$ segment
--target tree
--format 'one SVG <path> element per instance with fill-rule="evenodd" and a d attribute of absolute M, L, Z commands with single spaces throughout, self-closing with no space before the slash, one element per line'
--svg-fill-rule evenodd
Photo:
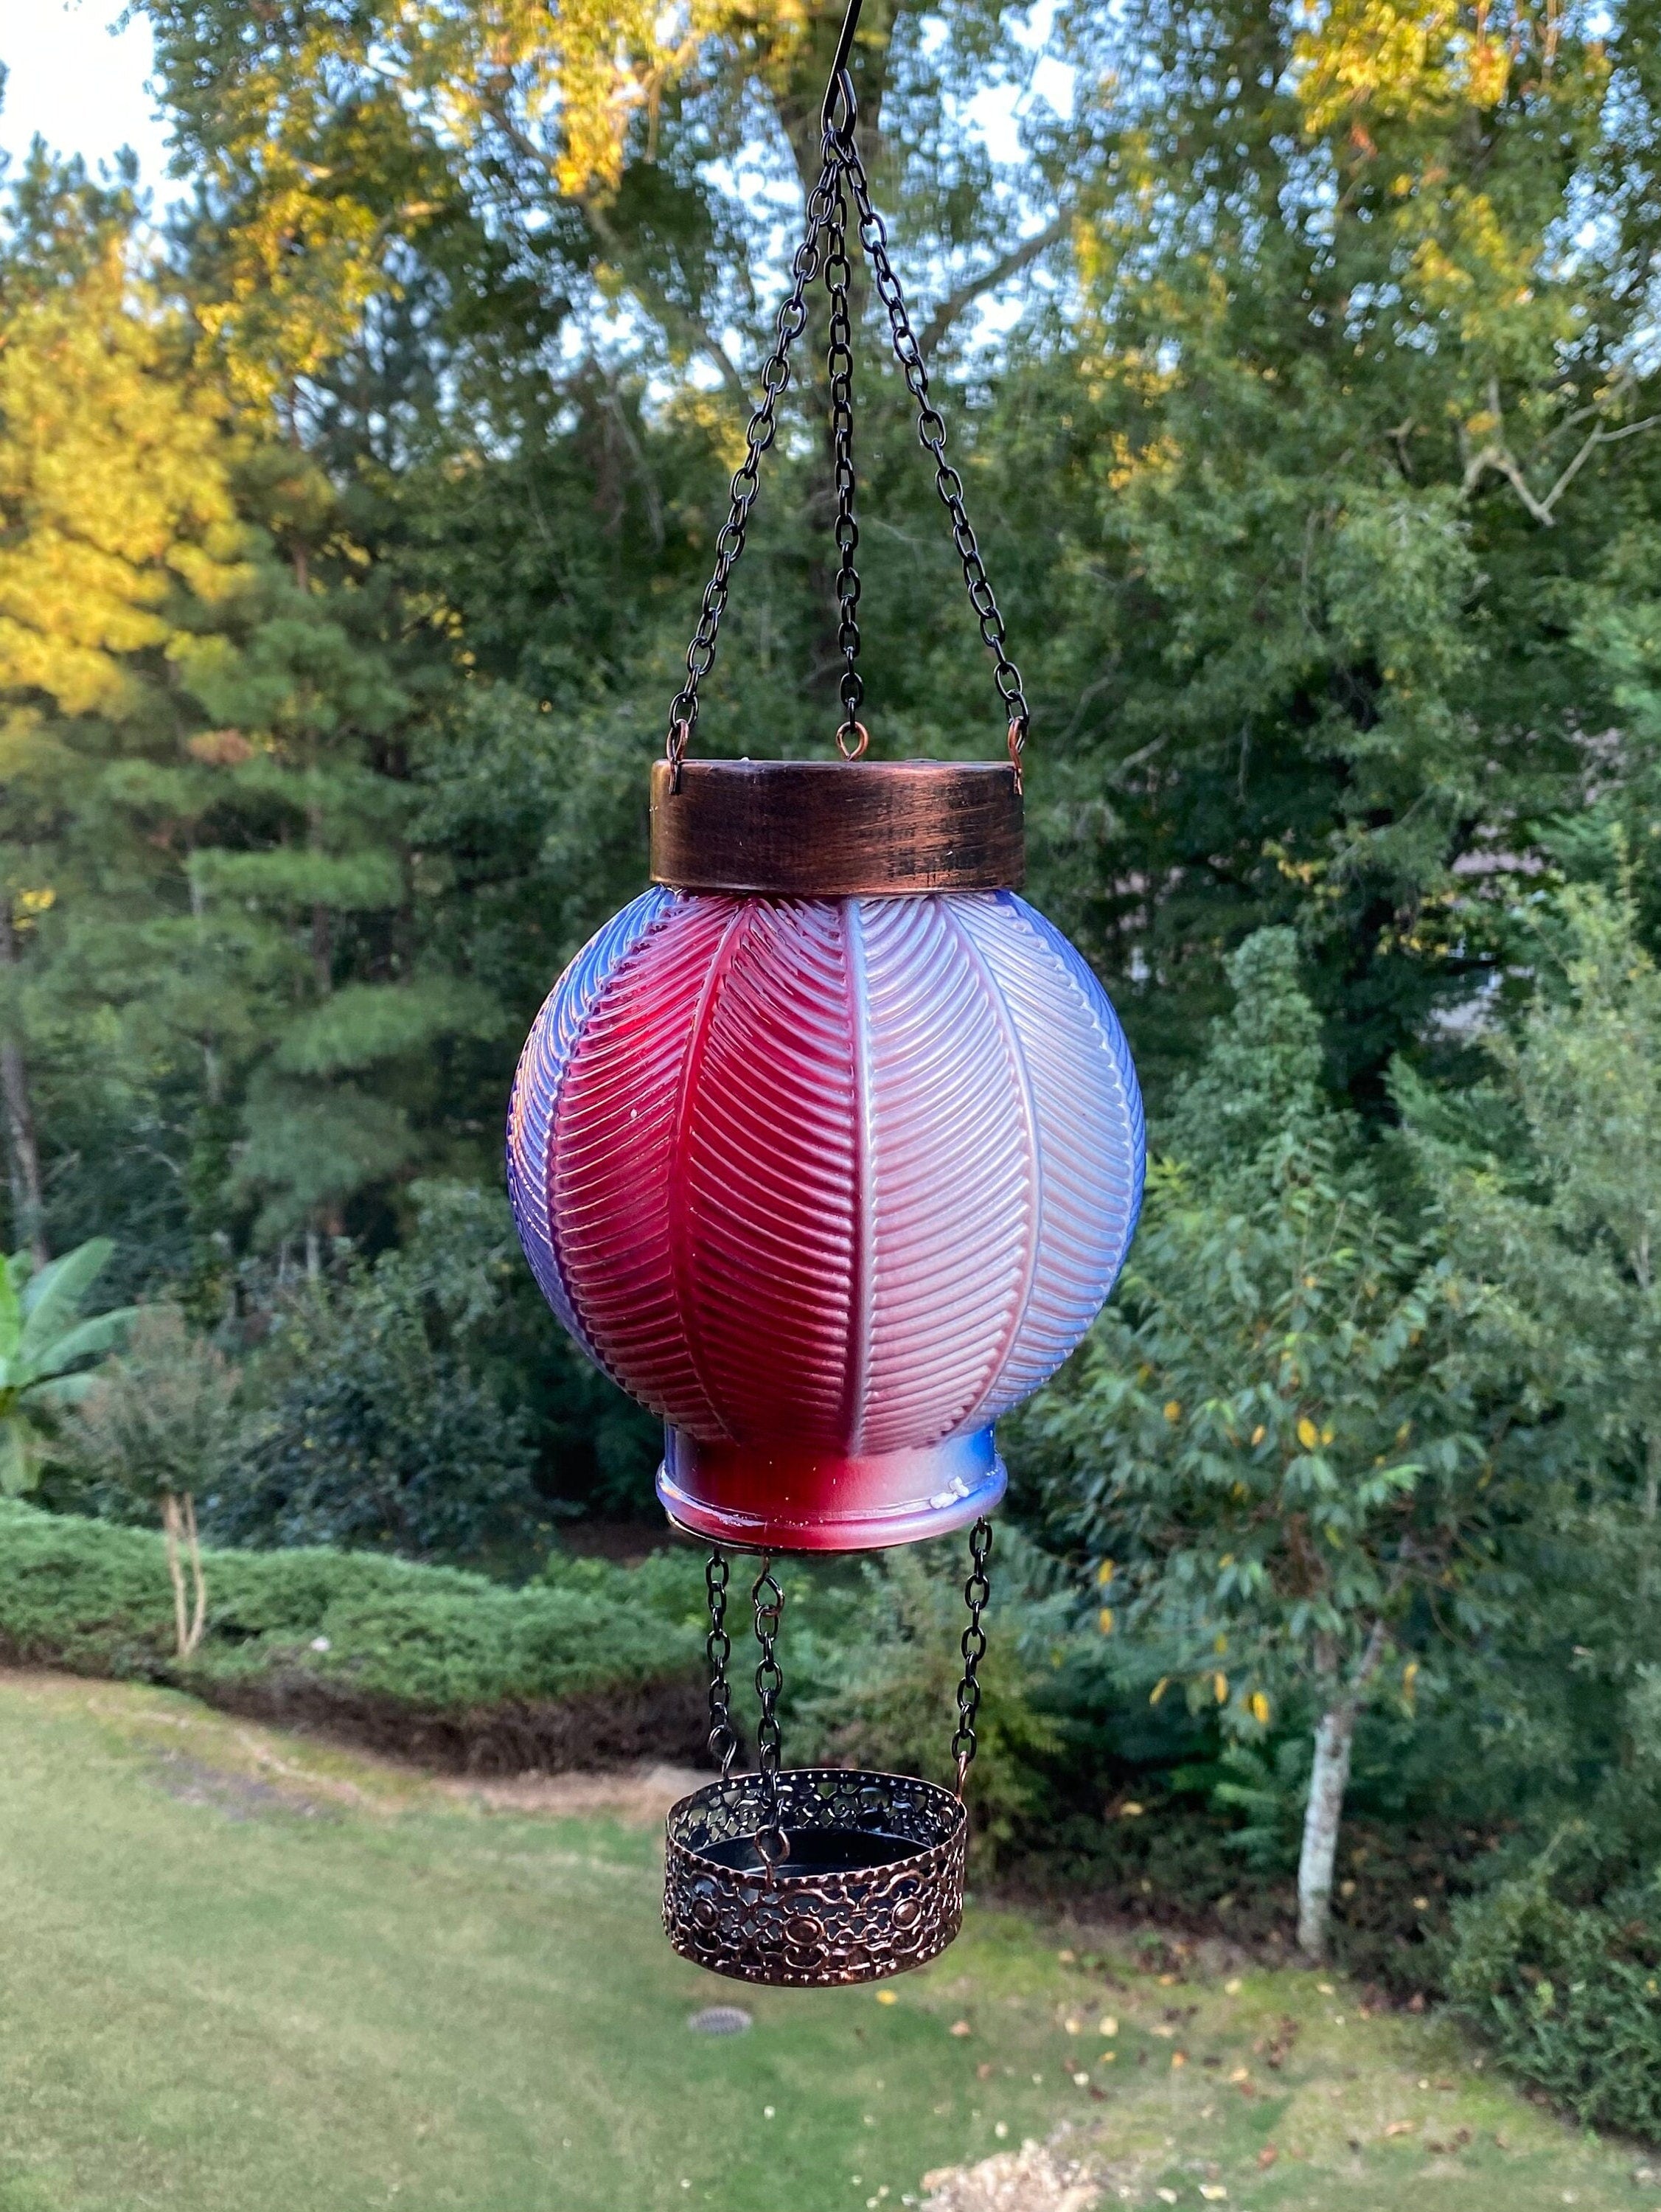
<path fill-rule="evenodd" d="M 107 1263 L 113 1248 L 107 1239 L 94 1239 L 41 1267 L 26 1249 L 0 1266 L 0 1494 L 13 1496 L 33 1488 L 58 1434 L 58 1417 L 85 1397 L 94 1380 L 81 1364 L 107 1352 L 120 1339 L 133 1318 L 133 1309 L 117 1309 L 82 1319 L 81 1308 L 91 1285 Z"/>
<path fill-rule="evenodd" d="M 1467 1359 L 1491 1407 L 1497 1460 L 1530 1501 L 1508 1540 L 1532 1601 L 1501 1677 L 1516 1686 L 1512 1698 L 1489 1692 L 1495 1723 L 1525 1742 L 1537 1769 L 1554 1768 L 1569 1791 L 1585 1799 L 1580 1763 L 1594 1734 L 1629 1779 L 1654 1724 L 1647 1680 L 1661 1662 L 1661 1645 L 1650 1632 L 1661 1589 L 1661 975 L 1641 942 L 1635 877 L 1619 842 L 1603 848 L 1604 882 L 1561 883 L 1534 904 L 1531 927 L 1540 981 L 1538 995 L 1514 1032 L 1497 1029 L 1487 1040 L 1495 1072 L 1459 1101 L 1443 1099 L 1403 1073 L 1397 1084 L 1409 1149 L 1438 1206 L 1462 1304 L 1471 1315 Z M 1628 1824 L 1619 1780 L 1597 1814 L 1612 1857 Z"/>
<path fill-rule="evenodd" d="M 94 1481 L 155 1504 L 161 1514 L 167 1562 L 174 1598 L 177 1654 L 188 1661 L 198 1646 L 206 1624 L 207 1588 L 197 1531 L 195 1497 L 221 1482 L 232 1461 L 241 1426 L 236 1404 L 238 1378 L 223 1355 L 209 1341 L 192 1336 L 176 1307 L 150 1306 L 138 1309 L 126 1351 L 93 1376 L 76 1409 L 70 1449 L 80 1469 Z M 187 1595 L 185 1562 L 191 1581 Z"/>
<path fill-rule="evenodd" d="M 1058 36 L 1101 120 L 1105 157 L 1078 173 L 1073 220 L 1076 280 L 1016 351 L 990 434 L 1024 538 L 1046 523 L 1062 540 L 1032 689 L 1041 864 L 1118 994 L 1155 1095 L 1199 1054 L 1227 950 L 1262 923 L 1296 922 L 1334 1079 L 1369 1116 L 1385 1116 L 1393 1056 L 1460 1082 L 1476 1074 L 1457 1013 L 1490 990 L 1524 994 L 1510 933 L 1549 823 L 1624 775 L 1634 650 L 1652 670 L 1655 518 L 1661 493 L 1661 385 L 1643 333 L 1661 209 L 1647 179 L 1658 91 L 1651 8 L 1338 3 L 1312 12 L 1288 0 L 1228 0 L 1204 9 L 1141 0 L 1064 11 Z"/>
<path fill-rule="evenodd" d="M 1314 1758 L 1299 1866 L 1299 1942 L 1312 1958 L 1325 1954 L 1335 1855 L 1356 1721 L 1364 1703 L 1389 1693 L 1410 1706 L 1423 1651 L 1489 1619 L 1482 1578 L 1493 1504 L 1458 1341 L 1461 1318 L 1446 1263 L 1390 1218 L 1354 1126 L 1321 1095 L 1318 1017 L 1299 987 L 1289 932 L 1258 933 L 1229 960 L 1237 1004 L 1170 1120 L 1173 1152 L 1151 1172 L 1146 1215 L 1116 1300 L 1042 1424 L 1067 1461 L 1052 1486 L 1051 1511 L 1100 1587 L 1101 1629 L 1140 1637 L 1165 1655 L 1173 1680 L 1244 1740 L 1262 1737 L 1278 1705 L 1313 1710 Z"/>
<path fill-rule="evenodd" d="M 208 1231 L 244 1218 L 261 1247 L 304 1237 L 313 1261 L 351 1203 L 385 1189 L 411 1164 L 434 1112 L 433 1053 L 497 1036 L 502 1021 L 493 997 L 429 950 L 415 922 L 409 743 L 421 653 L 403 650 L 385 594 L 362 583 L 336 490 L 306 457 L 258 434 L 192 361 L 184 319 L 135 266 L 130 212 L 88 207 L 72 170 L 53 173 L 38 155 L 27 181 L 33 229 L 19 218 L 7 347 L 0 356 L 0 504 L 11 526 L 0 556 L 0 704 L 10 739 L 3 807 L 11 857 L 14 924 L 0 933 L 7 1030 L 0 1052 L 21 1225 L 38 1221 L 43 1199 L 21 1040 L 76 1087 L 87 1078 L 86 1035 L 152 1075 L 184 1123 L 173 1161 L 180 1200 L 202 1190 L 188 1155 L 217 1154 Z M 54 261 L 27 284 L 29 243 L 55 193 Z"/>

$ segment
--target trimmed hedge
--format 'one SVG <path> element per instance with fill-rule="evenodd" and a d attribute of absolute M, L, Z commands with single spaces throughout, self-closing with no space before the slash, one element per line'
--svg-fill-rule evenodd
<path fill-rule="evenodd" d="M 662 1553 L 636 1569 L 556 1557 L 541 1580 L 514 1589 L 466 1571 L 325 1549 L 206 1553 L 209 1620 L 202 1647 L 188 1663 L 174 1656 L 171 1590 L 159 1534 L 43 1511 L 15 1501 L 0 1501 L 0 1655 L 15 1662 L 54 1665 L 82 1674 L 166 1680 L 222 1706 L 269 1718 L 318 1723 L 378 1748 L 473 1770 L 573 1766 L 627 1756 L 697 1757 L 707 1724 L 700 1680 L 703 1593 L 700 1563 L 689 1554 Z"/>

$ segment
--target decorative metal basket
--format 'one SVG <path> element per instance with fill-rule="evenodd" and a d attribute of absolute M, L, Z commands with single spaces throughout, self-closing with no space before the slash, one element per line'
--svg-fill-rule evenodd
<path fill-rule="evenodd" d="M 965 1808 L 953 1792 L 925 1781 L 884 1773 L 787 1768 L 776 1774 L 776 1828 L 768 1776 L 735 1774 L 680 1801 L 669 1814 L 664 1917 L 672 1947 L 699 1966 L 740 1980 L 785 1986 L 817 1987 L 878 1980 L 925 1964 L 954 1941 L 961 1923 L 967 1831 Z M 788 1847 L 771 1863 L 765 1849 L 770 1832 Z"/>

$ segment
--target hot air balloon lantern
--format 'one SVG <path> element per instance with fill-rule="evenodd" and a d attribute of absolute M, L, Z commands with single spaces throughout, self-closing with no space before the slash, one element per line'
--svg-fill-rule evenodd
<path fill-rule="evenodd" d="M 994 1424 L 1053 1373 L 1082 1338 L 1113 1285 L 1134 1230 L 1144 1172 L 1142 1102 L 1121 1026 L 1087 963 L 1024 899 L 1021 769 L 1028 714 L 857 150 L 848 62 L 858 0 L 846 19 L 824 112 L 824 161 L 697 631 L 652 787 L 652 887 L 601 929 L 560 978 L 531 1030 L 512 1092 L 506 1148 L 510 1194 L 526 1257 L 555 1313 L 594 1363 L 665 1423 L 658 1494 L 674 1523 L 708 1545 L 711 1753 L 721 1772 L 669 1815 L 664 1923 L 682 1954 L 737 1978 L 805 1986 L 871 1979 L 923 1963 L 959 1928 L 992 1512 L 1006 1487 Z M 846 235 L 850 198 L 918 412 L 1009 722 L 1003 763 L 869 763 L 860 710 Z M 734 762 L 688 758 L 699 701 L 811 283 L 822 269 L 831 296 L 830 379 L 837 471 L 843 717 L 835 762 Z M 953 1790 L 909 1777 L 782 1767 L 778 1715 L 780 1554 L 863 1552 L 972 1528 Z M 751 1601 L 760 1655 L 756 1771 L 735 1772 L 725 1597 L 732 1553 L 758 1556 Z"/>

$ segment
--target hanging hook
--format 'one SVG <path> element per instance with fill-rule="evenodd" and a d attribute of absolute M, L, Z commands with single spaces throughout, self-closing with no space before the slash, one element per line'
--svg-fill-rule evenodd
<path fill-rule="evenodd" d="M 821 129 L 826 134 L 844 141 L 852 134 L 857 110 L 849 60 L 863 0 L 849 0 L 839 38 L 830 78 L 821 107 Z"/>

